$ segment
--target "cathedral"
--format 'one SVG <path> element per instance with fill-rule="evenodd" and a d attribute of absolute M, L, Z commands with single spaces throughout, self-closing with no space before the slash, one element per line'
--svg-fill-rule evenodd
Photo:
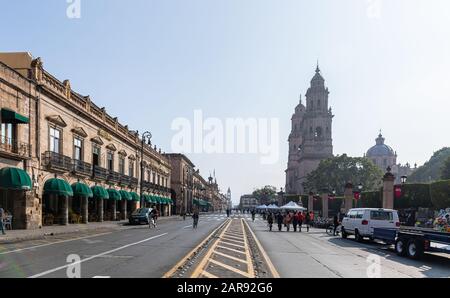
<path fill-rule="evenodd" d="M 332 121 L 334 116 L 328 102 L 329 90 L 325 85 L 325 81 L 317 64 L 317 66 L 314 77 L 312 78 L 310 86 L 306 93 L 306 105 L 304 105 L 300 95 L 300 101 L 296 108 L 291 120 L 292 122 L 292 127 L 288 142 L 289 142 L 289 148 L 288 167 L 286 171 L 286 194 L 304 194 L 303 184 L 306 180 L 307 175 L 316 169 L 322 160 L 333 157 L 332 130 Z"/>

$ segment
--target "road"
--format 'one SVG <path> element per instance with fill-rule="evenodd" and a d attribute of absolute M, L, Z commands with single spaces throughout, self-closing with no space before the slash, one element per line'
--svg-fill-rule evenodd
<path fill-rule="evenodd" d="M 150 278 L 157 278 L 162 276 L 188 252 L 225 220 L 225 215 L 210 215 L 201 218 L 198 229 L 193 231 L 189 217 L 184 221 L 179 218 L 170 219 L 160 222 L 157 229 L 150 229 L 146 226 L 126 227 L 122 230 L 96 235 L 71 235 L 43 241 L 28 241 L 13 245 L 0 245 L 0 277 L 19 277 L 50 278 L 55 277 L 62 278 L 77 272 L 67 259 L 72 254 L 78 255 L 80 259 L 80 277 L 85 278 L 101 277 Z M 71 262 L 78 261 L 71 258 Z"/>
<path fill-rule="evenodd" d="M 25 241 L 18 244 L 0 245 L 0 277 L 37 278 L 66 277 L 99 278 L 103 277 L 148 278 L 158 278 L 163 276 L 194 250 L 220 226 L 226 223 L 226 216 L 222 214 L 202 215 L 197 231 L 192 229 L 190 219 L 171 218 L 160 222 L 157 229 L 150 229 L 146 226 L 125 226 L 120 231 L 102 232 L 98 234 L 84 233 L 65 235 L 37 241 Z M 421 262 L 399 257 L 391 250 L 382 245 L 367 242 L 363 243 L 328 236 L 323 230 L 312 229 L 310 233 L 278 232 L 269 232 L 265 222 L 259 218 L 252 223 L 250 216 L 246 214 L 234 216 L 244 218 L 255 235 L 279 276 L 292 278 L 311 277 L 327 278 L 354 277 L 380 277 L 450 277 L 450 260 L 448 256 L 426 255 Z M 246 251 L 247 240 L 238 238 L 245 233 L 236 220 L 214 246 L 205 250 L 209 264 L 213 261 L 217 264 L 224 263 L 234 266 L 240 265 L 241 270 L 231 270 L 242 275 L 242 270 L 250 270 L 244 264 L 250 264 L 250 260 L 238 250 Z M 222 277 L 220 271 L 206 269 L 206 275 Z M 218 246 L 227 246 L 234 255 L 227 254 L 225 250 L 218 251 Z M 203 261 L 204 266 L 199 267 L 204 273 L 208 263 Z M 79 260 L 79 272 L 72 264 Z M 207 256 L 215 249 L 216 257 Z"/>
<path fill-rule="evenodd" d="M 265 222 L 259 219 L 250 225 L 282 278 L 340 278 L 358 278 L 371 277 L 394 278 L 423 277 L 450 278 L 450 259 L 448 255 L 426 254 L 421 262 L 397 256 L 394 251 L 383 245 L 367 241 L 359 243 L 350 238 L 346 240 L 336 237 L 330 237 L 322 230 L 312 228 L 308 234 L 304 229 L 302 233 L 286 232 L 269 232 Z"/>

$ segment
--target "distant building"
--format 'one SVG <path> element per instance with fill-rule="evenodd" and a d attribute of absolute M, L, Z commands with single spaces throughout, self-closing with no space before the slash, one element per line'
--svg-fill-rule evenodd
<path fill-rule="evenodd" d="M 376 144 L 368 150 L 365 156 L 369 159 L 376 165 L 377 165 L 384 173 L 389 166 L 392 170 L 392 172 L 396 177 L 395 183 L 401 183 L 401 177 L 411 175 L 417 167 L 417 165 L 412 169 L 409 163 L 402 165 L 397 163 L 397 153 L 389 146 L 385 143 L 385 139 L 380 132 L 379 136 L 376 140 Z"/>
<path fill-rule="evenodd" d="M 259 201 L 255 196 L 251 195 L 243 195 L 242 197 L 241 195 L 239 209 L 244 210 L 251 209 L 249 210 L 254 209 L 260 205 L 259 202 Z"/>

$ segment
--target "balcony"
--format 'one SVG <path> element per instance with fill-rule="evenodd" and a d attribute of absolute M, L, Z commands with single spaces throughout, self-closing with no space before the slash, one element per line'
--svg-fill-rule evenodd
<path fill-rule="evenodd" d="M 131 186 L 133 187 L 138 185 L 138 179 L 134 177 L 131 177 L 130 186 Z"/>
<path fill-rule="evenodd" d="M 126 175 L 120 175 L 120 179 L 119 183 L 123 186 L 129 186 L 131 181 L 131 177 Z"/>
<path fill-rule="evenodd" d="M 99 180 L 103 180 L 103 181 L 107 179 L 107 175 L 108 173 L 107 169 L 94 165 L 93 168 L 93 179 Z"/>
<path fill-rule="evenodd" d="M 31 150 L 31 145 L 30 145 L 26 143 L 18 142 L 19 141 L 13 139 L 7 138 L 4 136 L 0 136 L 0 154 L 7 157 L 20 160 L 30 158 Z"/>
<path fill-rule="evenodd" d="M 121 180 L 121 175 L 119 173 L 112 171 L 109 170 L 107 174 L 107 182 L 112 183 L 119 183 Z"/>
<path fill-rule="evenodd" d="M 71 158 L 58 153 L 48 151 L 43 154 L 43 165 L 47 170 L 51 170 L 59 172 L 69 172 L 73 170 L 73 165 L 72 160 Z"/>
<path fill-rule="evenodd" d="M 80 160 L 73 160 L 73 173 L 75 174 L 87 176 L 91 176 L 92 174 L 92 165 L 88 163 L 84 162 Z"/>
<path fill-rule="evenodd" d="M 152 190 L 152 183 L 148 181 L 142 181 L 142 185 L 144 189 L 148 191 Z"/>

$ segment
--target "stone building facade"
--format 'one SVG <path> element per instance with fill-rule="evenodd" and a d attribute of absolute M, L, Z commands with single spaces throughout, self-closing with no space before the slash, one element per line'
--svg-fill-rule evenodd
<path fill-rule="evenodd" d="M 300 101 L 296 108 L 291 120 L 292 124 L 292 129 L 288 140 L 289 146 L 288 167 L 286 171 L 286 190 L 287 194 L 301 194 L 305 193 L 302 183 L 306 182 L 307 175 L 316 169 L 322 160 L 333 157 L 332 130 L 332 120 L 334 116 L 328 102 L 329 94 L 329 90 L 325 86 L 325 82 L 318 65 L 315 74 L 311 81 L 311 84 L 306 94 L 306 106 Z"/>
<path fill-rule="evenodd" d="M 249 194 L 250 195 L 242 195 L 240 198 L 239 210 L 253 210 L 260 205 L 260 201 L 254 196 Z"/>
<path fill-rule="evenodd" d="M 26 220 L 14 213 L 16 228 L 37 228 L 45 224 L 54 224 L 53 218 L 65 217 L 65 221 L 71 221 L 82 218 L 83 222 L 108 220 L 125 219 L 129 213 L 143 204 L 158 208 L 163 215 L 171 215 L 170 195 L 171 179 L 171 165 L 165 156 L 149 144 L 143 144 L 138 133 L 121 124 L 118 119 L 107 114 L 106 109 L 96 106 L 88 96 L 83 96 L 72 90 L 69 80 L 60 81 L 45 70 L 41 58 L 33 59 L 29 53 L 0 53 L 0 108 L 12 110 L 28 118 L 28 123 L 15 125 L 13 134 L 9 133 L 7 127 L 2 124 L 2 139 L 13 135 L 14 142 L 20 145 L 20 154 L 10 153 L 11 149 L 0 145 L 0 168 L 11 167 L 23 168 L 32 179 L 32 190 L 26 193 L 25 211 Z M 57 192 L 58 184 L 70 185 L 81 184 L 90 188 L 99 187 L 111 192 L 117 191 L 125 194 L 123 199 L 99 201 L 75 195 L 61 198 L 62 194 Z M 148 200 L 141 200 L 140 195 L 141 179 L 143 193 Z M 141 175 L 141 154 L 142 156 L 143 175 Z M 60 213 L 60 209 L 65 209 L 65 215 Z"/>

